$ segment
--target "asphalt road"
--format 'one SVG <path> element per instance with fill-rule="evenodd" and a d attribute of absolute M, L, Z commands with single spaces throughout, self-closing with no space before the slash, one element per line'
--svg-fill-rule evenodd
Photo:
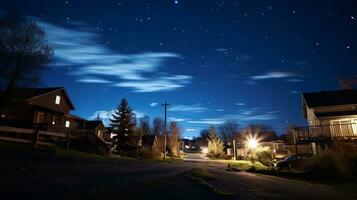
<path fill-rule="evenodd" d="M 0 196 L 2 200 L 9 199 L 144 199 L 216 199 L 290 199 L 357 199 L 356 193 L 350 192 L 320 184 L 312 184 L 274 177 L 249 173 L 226 171 L 224 163 L 208 161 L 192 156 L 196 159 L 190 159 L 183 162 L 173 163 L 161 163 L 130 161 L 102 161 L 80 162 L 56 162 L 12 159 L 0 159 Z M 215 177 L 210 183 L 221 190 L 233 193 L 228 198 L 218 194 L 183 175 L 194 167 L 207 168 Z"/>

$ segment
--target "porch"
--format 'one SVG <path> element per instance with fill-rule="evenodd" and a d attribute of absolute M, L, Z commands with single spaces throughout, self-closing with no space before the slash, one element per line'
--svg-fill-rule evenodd
<path fill-rule="evenodd" d="M 304 127 L 298 127 L 293 129 L 293 133 L 295 141 L 314 140 L 324 140 L 345 139 L 357 139 L 357 123 L 346 123 L 344 124 L 335 124 L 323 125 Z"/>

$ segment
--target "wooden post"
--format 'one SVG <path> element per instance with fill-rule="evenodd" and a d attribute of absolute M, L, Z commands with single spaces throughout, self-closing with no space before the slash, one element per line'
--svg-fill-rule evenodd
<path fill-rule="evenodd" d="M 36 149 L 38 147 L 39 133 L 40 132 L 39 129 L 35 129 L 34 132 L 34 145 Z"/>
<path fill-rule="evenodd" d="M 292 132 L 293 130 L 293 136 L 295 147 L 295 154 L 298 155 L 298 151 L 297 140 L 295 131 L 293 128 Z"/>
<path fill-rule="evenodd" d="M 67 133 L 66 142 L 66 150 L 68 151 L 70 147 L 70 133 Z"/>

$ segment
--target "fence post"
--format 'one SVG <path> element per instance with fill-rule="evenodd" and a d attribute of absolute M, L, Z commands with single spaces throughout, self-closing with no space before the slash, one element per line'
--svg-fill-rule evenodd
<path fill-rule="evenodd" d="M 39 133 L 40 132 L 39 129 L 35 129 L 34 132 L 34 147 L 37 148 L 38 147 Z"/>
<path fill-rule="evenodd" d="M 67 133 L 66 142 L 66 150 L 68 151 L 70 147 L 70 133 Z"/>

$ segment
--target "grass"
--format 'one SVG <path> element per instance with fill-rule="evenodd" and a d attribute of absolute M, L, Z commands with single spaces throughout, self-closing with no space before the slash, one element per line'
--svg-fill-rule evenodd
<path fill-rule="evenodd" d="M 230 160 L 225 162 L 230 165 L 231 168 L 234 168 L 239 170 L 246 171 L 252 168 L 253 167 L 257 170 L 269 170 L 269 168 L 268 167 L 264 165 L 259 162 L 252 163 L 251 161 L 241 160 L 235 160 L 237 161 Z"/>
<path fill-rule="evenodd" d="M 14 158 L 24 159 L 47 160 L 60 160 L 67 161 L 65 160 L 74 161 L 81 161 L 104 160 L 125 160 L 125 157 L 119 157 L 111 158 L 113 157 L 104 156 L 92 153 L 80 152 L 82 151 L 68 150 L 68 151 L 64 149 L 56 147 L 42 147 L 36 148 L 31 144 L 23 144 L 8 142 L 4 142 L 0 141 L 0 156 L 3 158 Z"/>
<path fill-rule="evenodd" d="M 209 183 L 208 181 L 214 179 L 213 175 L 206 170 L 207 169 L 199 168 L 192 168 L 186 175 L 187 178 L 194 181 L 199 184 L 208 189 L 212 192 L 220 196 L 227 197 L 235 195 L 233 194 L 235 193 L 228 192 L 220 189 Z"/>

